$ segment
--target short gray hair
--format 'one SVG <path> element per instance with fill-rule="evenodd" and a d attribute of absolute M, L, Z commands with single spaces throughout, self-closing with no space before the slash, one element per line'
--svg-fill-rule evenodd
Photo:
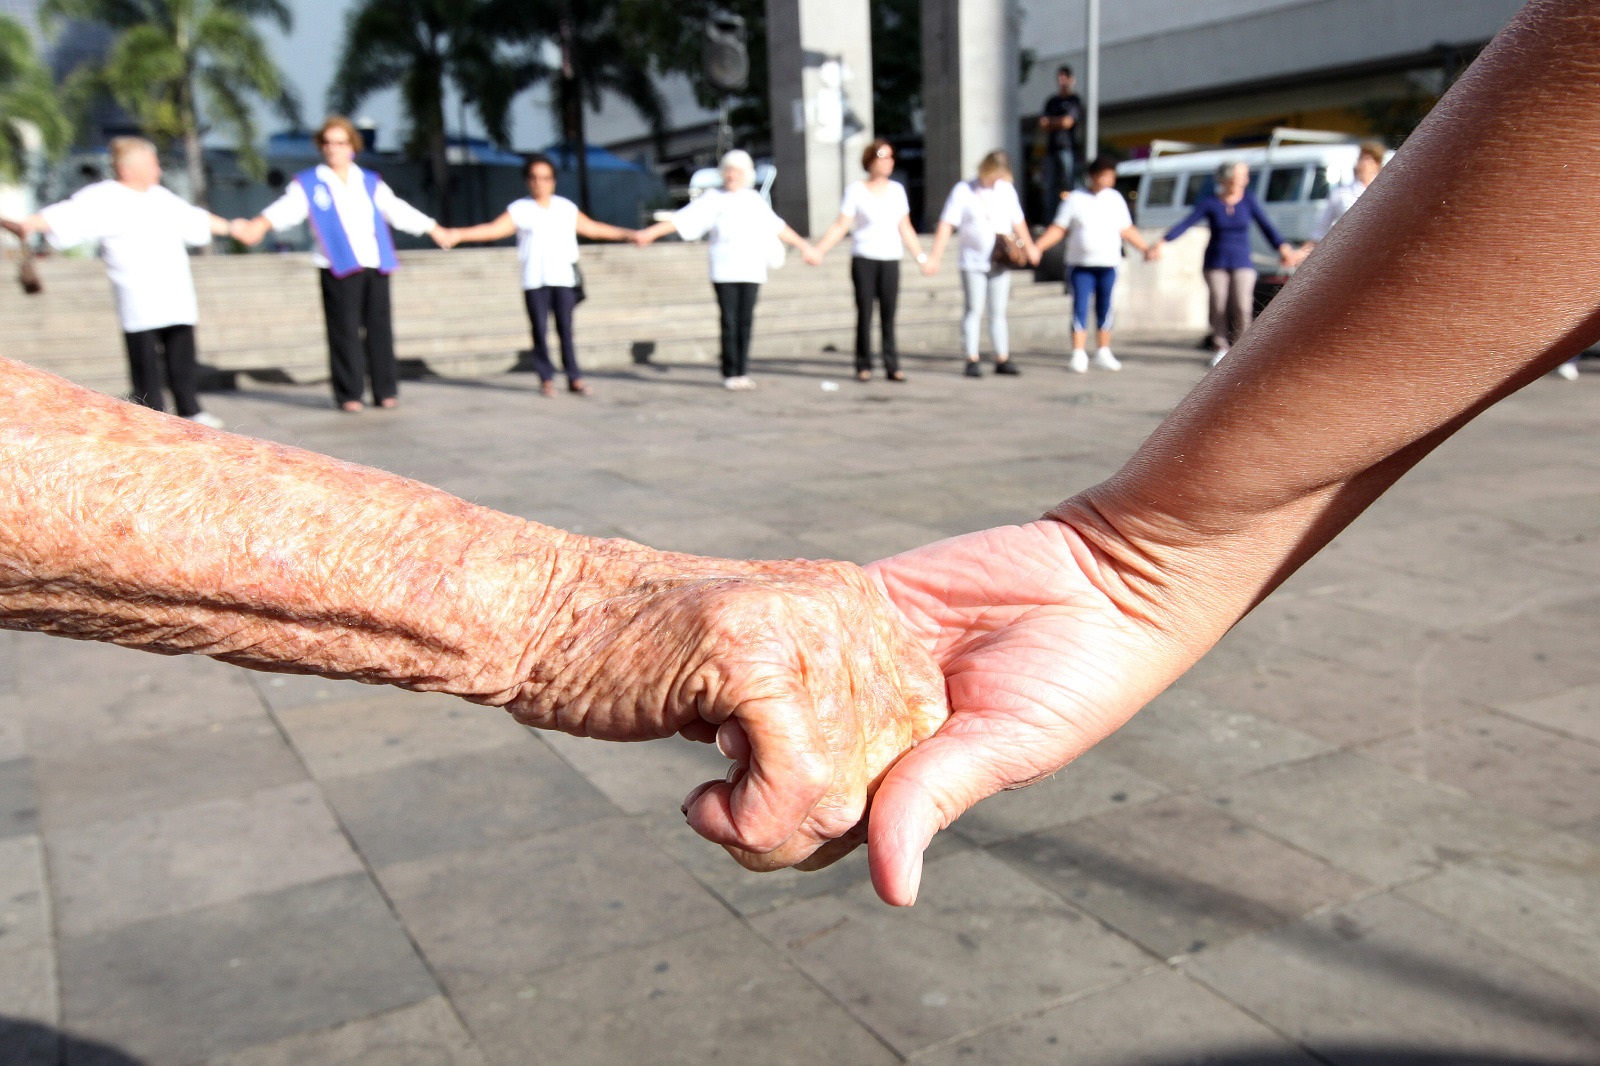
<path fill-rule="evenodd" d="M 117 136 L 108 142 L 108 152 L 114 171 L 128 156 L 138 153 L 147 152 L 153 155 L 159 155 L 155 146 L 149 139 L 136 136 Z"/>
<path fill-rule="evenodd" d="M 1239 160 L 1229 160 L 1220 164 L 1215 173 L 1214 180 L 1217 185 L 1223 184 L 1230 178 L 1233 171 L 1242 165 L 1248 169 L 1248 165 Z"/>
<path fill-rule="evenodd" d="M 733 149 L 723 155 L 718 166 L 718 171 L 725 171 L 731 168 L 741 170 L 746 176 L 747 181 L 754 182 L 755 174 L 755 164 L 749 153 L 741 149 Z"/>

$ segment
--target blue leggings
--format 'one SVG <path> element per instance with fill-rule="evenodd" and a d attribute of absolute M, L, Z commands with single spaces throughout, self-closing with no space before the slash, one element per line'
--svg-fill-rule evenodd
<path fill-rule="evenodd" d="M 1069 283 L 1073 296 L 1073 322 L 1075 331 L 1087 332 L 1089 305 L 1092 298 L 1096 304 L 1096 317 L 1100 330 L 1110 332 L 1113 328 L 1112 295 L 1117 275 L 1117 268 L 1073 266 L 1070 270 Z"/>

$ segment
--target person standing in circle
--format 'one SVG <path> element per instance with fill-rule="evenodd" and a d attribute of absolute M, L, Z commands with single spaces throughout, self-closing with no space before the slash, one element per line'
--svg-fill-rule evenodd
<path fill-rule="evenodd" d="M 553 314 L 561 349 L 562 366 L 570 393 L 593 395 L 577 362 L 573 330 L 573 315 L 580 293 L 577 266 L 580 236 L 593 240 L 626 241 L 633 239 L 634 231 L 591 220 L 573 201 L 555 194 L 557 179 L 554 163 L 545 155 L 532 155 L 524 170 L 530 196 L 512 202 L 498 219 L 478 226 L 447 230 L 450 244 L 491 242 L 517 236 L 525 303 L 531 323 L 535 364 L 544 397 L 554 397 L 557 393 L 547 337 L 548 323 Z"/>
<path fill-rule="evenodd" d="M 1125 197 L 1115 189 L 1116 163 L 1108 157 L 1098 157 L 1087 168 L 1088 190 L 1075 190 L 1063 201 L 1052 225 L 1036 243 L 1041 254 L 1067 238 L 1068 291 L 1073 295 L 1073 349 L 1068 367 L 1075 373 L 1086 373 L 1090 365 L 1087 345 L 1089 306 L 1094 301 L 1097 325 L 1097 346 L 1092 363 L 1098 368 L 1117 372 L 1122 366 L 1110 348 L 1114 322 L 1112 296 L 1123 252 L 1121 243 L 1125 240 L 1146 255 L 1151 251 L 1133 222 Z"/>
<path fill-rule="evenodd" d="M 995 374 L 1017 376 L 1020 372 L 1009 360 L 1009 336 L 1006 315 L 1011 279 L 1011 266 L 995 261 L 996 244 L 1003 239 L 1015 239 L 1032 264 L 1040 260 L 1014 187 L 1009 160 L 1004 151 L 995 150 L 984 157 L 973 180 L 960 182 L 953 188 L 943 209 L 928 260 L 923 266 L 924 275 L 936 275 L 945 246 L 953 233 L 959 236 L 959 264 L 965 300 L 962 328 L 966 360 L 965 377 L 982 377 L 979 342 L 982 320 L 986 309 L 996 359 Z"/>
<path fill-rule="evenodd" d="M 319 269 L 335 402 L 343 412 L 360 413 L 369 377 L 374 402 L 384 409 L 398 405 L 398 368 L 394 349 L 389 277 L 398 266 L 391 226 L 413 235 L 429 234 L 440 247 L 449 247 L 447 232 L 429 217 L 400 199 L 379 175 L 355 165 L 355 156 L 364 149 L 363 139 L 349 118 L 334 116 L 326 119 L 315 138 L 325 162 L 295 175 L 282 196 L 254 219 L 240 225 L 234 235 L 248 246 L 259 243 L 269 230 L 282 231 L 308 221 L 317 245 L 312 260 Z"/>
<path fill-rule="evenodd" d="M 1216 171 L 1214 193 L 1200 198 L 1189 215 L 1172 228 L 1152 247 L 1149 257 L 1158 258 L 1165 244 L 1181 235 L 1198 222 L 1206 221 L 1211 231 L 1203 262 L 1203 273 L 1209 291 L 1213 354 L 1209 365 L 1217 366 L 1253 319 L 1256 272 L 1250 246 L 1250 228 L 1253 222 L 1279 254 L 1280 262 L 1287 268 L 1294 264 L 1294 251 L 1277 229 L 1249 189 L 1251 177 L 1247 164 L 1227 161 Z"/>
<path fill-rule="evenodd" d="M 198 304 L 186 246 L 201 247 L 230 232 L 230 222 L 186 202 L 160 184 L 162 172 L 156 147 L 143 137 L 116 137 L 107 145 L 116 179 L 88 185 L 69 198 L 19 222 L 0 219 L 0 226 L 24 240 L 40 232 L 58 249 L 95 242 L 112 285 L 129 363 L 132 402 L 156 410 L 165 410 L 163 375 L 179 416 L 212 428 L 222 428 L 222 421 L 202 409 L 198 397 L 198 367 L 195 332 Z"/>
<path fill-rule="evenodd" d="M 868 176 L 847 186 L 838 218 L 816 244 L 815 254 L 807 261 L 817 266 L 828 251 L 848 233 L 852 236 L 851 274 L 857 311 L 855 350 L 855 370 L 858 381 L 867 382 L 872 378 L 871 331 L 874 303 L 879 308 L 883 366 L 889 381 L 900 382 L 907 380 L 900 368 L 895 333 L 895 324 L 902 246 L 921 264 L 928 262 L 911 221 L 909 201 L 903 186 L 891 179 L 895 164 L 894 148 L 888 141 L 880 138 L 866 148 L 861 161 Z"/>
<path fill-rule="evenodd" d="M 755 168 L 749 153 L 736 149 L 725 154 L 720 161 L 723 188 L 709 190 L 667 219 L 638 232 L 633 241 L 643 247 L 674 231 L 689 241 L 709 235 L 710 275 L 721 313 L 721 368 L 725 389 L 741 391 L 757 387 L 747 370 L 755 307 L 761 284 L 766 283 L 769 266 L 785 243 L 811 259 L 815 253 L 811 244 L 787 225 L 753 187 Z"/>

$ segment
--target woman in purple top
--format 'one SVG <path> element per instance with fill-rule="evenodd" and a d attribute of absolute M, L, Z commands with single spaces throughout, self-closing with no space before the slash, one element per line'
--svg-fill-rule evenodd
<path fill-rule="evenodd" d="M 1157 258 L 1165 242 L 1175 239 L 1203 219 L 1210 227 L 1210 240 L 1204 256 L 1203 271 L 1209 292 L 1213 355 L 1211 365 L 1216 365 L 1251 322 L 1253 314 L 1253 295 L 1257 275 L 1250 250 L 1250 227 L 1253 222 L 1276 249 L 1285 268 L 1291 264 L 1294 251 L 1269 219 L 1258 201 L 1249 193 L 1250 173 L 1247 164 L 1230 162 L 1220 166 L 1215 179 L 1216 192 L 1199 200 L 1190 214 L 1166 233 L 1146 257 Z"/>

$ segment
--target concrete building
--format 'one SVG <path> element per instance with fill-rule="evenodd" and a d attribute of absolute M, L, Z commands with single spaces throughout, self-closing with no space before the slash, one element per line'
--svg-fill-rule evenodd
<path fill-rule="evenodd" d="M 1524 0 L 1211 0 L 1201 6 L 1184 0 L 1116 0 L 1101 4 L 1101 141 L 1107 146 L 1131 154 L 1157 137 L 1212 143 L 1243 143 L 1264 139 L 1274 126 L 1286 125 L 1396 138 L 1430 107 L 1450 81 L 1521 8 Z M 1082 71 L 1085 58 L 1085 0 L 1020 0 L 1023 17 L 1022 42 L 1038 58 L 1020 92 L 1020 114 L 1037 117 L 1044 99 L 1055 91 L 1054 72 L 1064 62 Z"/>

